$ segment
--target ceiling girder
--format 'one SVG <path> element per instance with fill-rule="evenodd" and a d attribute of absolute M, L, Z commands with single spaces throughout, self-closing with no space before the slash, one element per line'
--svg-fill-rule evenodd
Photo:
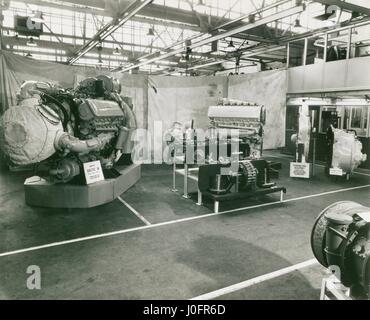
<path fill-rule="evenodd" d="M 133 16 L 137 13 L 143 8 L 152 2 L 154 0 L 147 0 L 143 1 L 137 0 L 130 3 L 118 17 L 113 19 L 110 23 L 107 24 L 96 33 L 95 36 L 76 52 L 76 56 L 72 58 L 67 63 L 72 64 L 75 62 L 81 57 L 95 47 L 98 43 L 102 41 L 119 28 L 129 20 Z"/>
<path fill-rule="evenodd" d="M 75 12 L 84 13 L 106 17 L 112 17 L 112 14 L 106 10 L 88 7 L 76 6 L 67 6 L 60 3 L 41 0 L 27 0 L 27 4 L 31 4 L 46 7 L 65 10 L 69 9 Z M 187 24 L 180 22 L 170 21 L 161 19 L 157 17 L 149 18 L 151 17 L 138 16 L 134 16 L 130 20 L 144 23 L 161 25 L 180 28 L 185 28 L 194 31 L 200 32 L 200 27 L 195 25 Z"/>
<path fill-rule="evenodd" d="M 199 23 L 199 19 L 195 17 L 192 11 L 185 10 L 177 8 L 163 6 L 152 3 L 142 9 L 139 16 L 132 17 L 132 20 L 154 24 L 166 25 L 170 25 L 174 27 L 184 28 L 199 32 L 208 30 L 201 30 Z M 76 6 L 71 7 L 51 2 L 40 0 L 28 0 L 29 4 L 34 4 L 42 6 L 48 6 L 63 9 L 61 8 L 75 10 L 75 11 L 84 12 L 105 16 L 112 16 L 110 12 L 106 10 L 104 1 L 70 0 L 62 1 Z M 233 20 L 223 18 L 220 22 L 220 17 L 211 15 L 209 23 L 215 27 L 221 23 L 225 26 L 223 30 L 228 30 L 235 27 L 246 25 L 246 23 L 242 21 L 246 16 Z M 263 36 L 265 30 L 263 26 L 247 32 L 249 34 L 234 35 L 237 38 L 253 40 L 264 42 L 273 41 Z M 120 1 L 121 7 L 129 5 L 129 1 L 125 0 Z M 210 17 L 204 14 L 198 14 L 202 19 L 207 21 Z M 274 28 L 266 27 L 272 32 Z M 287 0 L 283 0 L 278 3 L 289 1 Z M 251 38 L 249 39 L 249 35 L 251 33 Z M 264 10 L 269 7 L 265 6 Z"/>
<path fill-rule="evenodd" d="M 216 27 L 214 30 L 224 29 L 229 26 L 234 25 L 235 27 L 235 23 L 240 22 L 241 22 L 244 20 L 249 18 L 249 16 L 254 15 L 255 15 L 261 12 L 261 10 L 257 10 L 255 11 L 250 13 L 242 16 L 237 19 L 225 23 Z M 278 5 L 282 5 L 291 1 L 292 0 L 281 0 L 281 1 L 274 3 L 268 6 L 263 7 L 262 9 L 263 11 L 271 9 L 280 6 Z"/>
<path fill-rule="evenodd" d="M 266 24 L 277 20 L 297 14 L 304 11 L 304 5 L 299 5 L 301 6 L 296 6 L 257 20 L 255 22 L 251 23 L 223 32 L 217 34 L 191 44 L 188 48 L 194 49 L 205 45 L 210 43 L 214 41 L 220 40 L 226 37 L 229 37 L 234 35 Z M 123 72 L 131 70 L 149 63 L 155 62 L 159 60 L 164 59 L 177 54 L 181 54 L 183 52 L 183 48 L 180 48 L 150 59 L 144 62 L 140 62 L 128 67 L 122 69 L 121 71 Z"/>
<path fill-rule="evenodd" d="M 41 40 L 37 40 L 38 45 L 43 48 L 50 49 L 70 51 L 74 50 L 75 48 L 74 44 L 65 43 L 64 42 L 62 46 L 59 42 L 53 41 Z M 27 46 L 27 39 L 22 37 L 16 38 L 12 36 L 3 36 L 4 45 L 17 46 Z M 121 54 L 125 56 L 132 57 L 130 56 L 137 57 L 143 54 L 143 51 L 121 50 Z M 112 55 L 113 48 L 103 47 L 102 54 L 107 55 Z M 214 55 L 207 53 L 200 53 L 200 52 L 195 55 L 205 58 L 214 58 Z M 165 60 L 174 62 L 178 62 L 180 58 L 175 56 L 172 56 Z M 98 53 L 98 50 L 95 48 L 89 51 L 93 53 Z M 110 43 L 114 43 L 116 42 L 110 41 L 106 41 Z M 128 42 L 127 45 L 131 45 Z M 44 54 L 42 51 L 40 54 Z"/>

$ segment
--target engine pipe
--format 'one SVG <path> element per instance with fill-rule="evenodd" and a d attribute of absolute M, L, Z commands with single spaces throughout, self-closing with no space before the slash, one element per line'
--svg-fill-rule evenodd
<path fill-rule="evenodd" d="M 80 154 L 89 153 L 89 152 L 102 150 L 105 146 L 108 143 L 114 138 L 115 134 L 113 133 L 103 133 L 98 135 L 97 137 L 86 140 L 81 140 L 67 133 L 63 132 L 61 134 L 57 135 L 54 143 L 56 149 L 66 153 L 72 152 Z"/>

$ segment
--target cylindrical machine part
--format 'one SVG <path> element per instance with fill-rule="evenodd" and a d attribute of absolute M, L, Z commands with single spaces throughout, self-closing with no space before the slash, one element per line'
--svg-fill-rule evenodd
<path fill-rule="evenodd" d="M 327 227 L 326 238 L 326 245 L 325 250 L 327 258 L 327 261 L 330 266 L 337 266 L 341 265 L 342 256 L 340 250 L 341 252 L 341 246 L 346 239 L 347 235 L 348 227 L 353 221 L 352 217 L 347 215 L 334 212 L 330 212 L 325 214 L 328 223 Z"/>
<path fill-rule="evenodd" d="M 322 211 L 316 220 L 311 235 L 311 244 L 314 255 L 324 267 L 338 267 L 340 270 L 340 280 L 342 284 L 350 288 L 351 296 L 357 299 L 370 299 L 370 208 L 361 205 L 355 202 L 349 201 L 340 201 L 329 206 Z"/>
<path fill-rule="evenodd" d="M 74 178 L 76 176 L 80 174 L 80 169 L 79 164 L 75 161 L 71 159 L 63 159 L 63 160 L 57 163 L 57 166 L 49 171 L 50 175 L 60 182 L 67 182 Z"/>
<path fill-rule="evenodd" d="M 104 133 L 100 134 L 96 137 L 88 140 L 81 140 L 77 138 L 66 133 L 62 133 L 56 137 L 54 144 L 57 149 L 63 151 L 71 151 L 75 153 L 83 154 L 84 153 L 88 153 L 94 151 L 98 151 L 104 148 L 106 144 L 110 142 L 110 140 L 114 137 L 114 133 Z"/>
<path fill-rule="evenodd" d="M 120 130 L 117 141 L 116 140 L 116 144 L 115 148 L 118 150 L 122 150 L 125 145 L 130 135 L 130 131 L 129 129 L 125 127 L 121 127 Z"/>
<path fill-rule="evenodd" d="M 129 136 L 126 141 L 126 142 L 122 151 L 123 153 L 128 154 L 132 152 L 134 145 L 134 144 L 131 138 L 133 133 L 137 127 L 136 118 L 134 113 L 131 109 L 126 103 L 122 102 L 121 107 L 125 115 L 126 119 L 125 128 L 126 126 L 129 130 Z"/>
<path fill-rule="evenodd" d="M 4 153 L 11 162 L 16 165 L 27 165 L 43 161 L 55 153 L 54 139 L 59 132 L 63 132 L 63 126 L 57 115 L 52 109 L 45 106 L 41 106 L 37 100 L 31 98 L 22 101 L 22 105 L 10 107 L 3 115 L 0 120 L 0 146 Z"/>
<path fill-rule="evenodd" d="M 104 95 L 105 88 L 104 87 L 104 83 L 102 79 L 98 79 L 97 81 L 96 79 L 95 86 L 95 90 L 97 97 L 103 97 Z"/>
<path fill-rule="evenodd" d="M 318 216 L 314 224 L 311 235 L 311 245 L 313 253 L 316 258 L 323 266 L 328 267 L 329 265 L 327 261 L 325 252 L 326 242 L 326 230 L 328 222 L 326 215 L 332 212 L 336 213 L 338 212 L 342 214 L 347 215 L 351 217 L 357 212 L 365 212 L 369 210 L 369 209 L 355 202 L 351 201 L 341 201 L 332 204 L 324 209 Z"/>
<path fill-rule="evenodd" d="M 304 143 L 298 143 L 297 146 L 297 162 L 301 163 L 303 159 L 304 151 Z"/>

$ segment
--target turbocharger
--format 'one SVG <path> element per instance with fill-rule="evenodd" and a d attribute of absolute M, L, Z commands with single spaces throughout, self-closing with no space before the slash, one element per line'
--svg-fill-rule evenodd
<path fill-rule="evenodd" d="M 311 235 L 311 246 L 314 254 L 320 264 L 327 268 L 332 267 L 339 268 L 340 272 L 339 277 L 342 284 L 350 289 L 351 297 L 355 299 L 370 299 L 370 208 L 361 205 L 355 202 L 349 201 L 341 201 L 333 204 L 324 209 L 319 215 L 315 222 Z"/>

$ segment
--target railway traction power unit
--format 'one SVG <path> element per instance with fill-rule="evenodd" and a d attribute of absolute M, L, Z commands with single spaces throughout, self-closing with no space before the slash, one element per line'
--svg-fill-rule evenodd
<path fill-rule="evenodd" d="M 31 205 L 51 207 L 93 207 L 113 200 L 138 180 L 140 176 L 140 167 L 130 163 L 132 147 L 131 135 L 136 126 L 135 116 L 126 98 L 120 95 L 121 85 L 114 79 L 105 75 L 94 78 L 86 78 L 74 89 L 68 90 L 42 82 L 28 81 L 22 85 L 18 98 L 18 105 L 10 108 L 4 113 L 0 121 L 0 145 L 7 161 L 12 166 L 32 166 L 37 175 L 26 179 L 25 184 L 26 202 Z M 91 184 L 87 175 L 92 170 L 100 170 L 101 180 Z M 90 164 L 89 171 L 85 170 Z"/>

